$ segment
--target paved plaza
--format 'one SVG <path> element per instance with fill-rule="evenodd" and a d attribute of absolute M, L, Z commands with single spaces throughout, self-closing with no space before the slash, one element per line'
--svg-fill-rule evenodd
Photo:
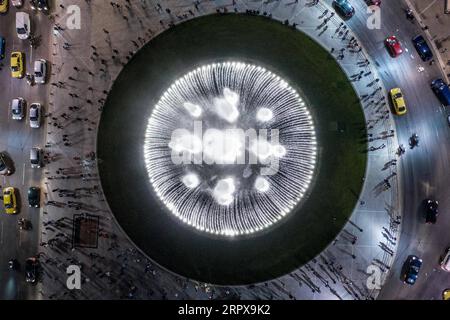
<path fill-rule="evenodd" d="M 395 124 L 389 114 L 386 92 L 380 81 L 373 62 L 354 34 L 334 14 L 329 1 L 316 5 L 303 1 L 211 1 L 169 1 L 159 4 L 153 1 L 121 1 L 118 7 L 102 1 L 60 1 L 59 10 L 50 17 L 60 29 L 54 33 L 52 41 L 52 73 L 46 144 L 48 158 L 44 180 L 46 204 L 44 209 L 39 253 L 43 268 L 43 276 L 39 291 L 39 299 L 306 299 L 375 299 L 378 293 L 377 283 L 368 286 L 368 277 L 379 269 L 381 284 L 387 275 L 394 256 L 401 220 L 399 180 L 401 161 L 396 153 L 398 146 Z M 130 242 L 115 221 L 102 194 L 96 165 L 103 160 L 96 157 L 96 131 L 104 103 L 112 84 L 125 64 L 140 47 L 171 26 L 202 15 L 229 12 L 256 14 L 256 10 L 261 15 L 266 14 L 281 22 L 288 20 L 290 24 L 315 39 L 334 56 L 350 79 L 361 100 L 369 131 L 369 141 L 367 174 L 363 191 L 353 214 L 341 233 L 320 256 L 290 274 L 268 282 L 245 287 L 220 287 L 181 278 L 161 268 L 152 261 L 147 260 Z M 72 220 L 74 214 L 92 214 L 100 217 L 99 241 L 97 249 L 79 248 L 72 249 Z M 73 264 L 81 265 L 83 277 L 82 290 L 69 291 L 66 287 L 66 267 Z M 66 6 L 75 3 L 81 7 L 82 30 L 70 30 L 64 26 L 67 18 Z"/>

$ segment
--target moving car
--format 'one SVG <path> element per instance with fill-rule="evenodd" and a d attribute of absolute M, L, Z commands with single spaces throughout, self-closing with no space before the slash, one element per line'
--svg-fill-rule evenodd
<path fill-rule="evenodd" d="M 423 61 L 428 61 L 432 59 L 433 58 L 433 54 L 429 46 L 423 36 L 419 35 L 412 39 L 414 46 L 416 49 L 419 55 Z"/>
<path fill-rule="evenodd" d="M 32 258 L 28 258 L 25 263 L 25 268 L 26 282 L 28 283 L 32 283 L 32 284 L 36 283 L 37 279 L 39 262 L 38 261 L 35 257 L 30 257 Z"/>
<path fill-rule="evenodd" d="M 450 289 L 447 289 L 443 291 L 443 300 L 450 300 Z"/>
<path fill-rule="evenodd" d="M 13 6 L 17 8 L 21 7 L 23 5 L 23 1 L 21 0 L 13 0 L 11 1 Z"/>
<path fill-rule="evenodd" d="M 40 103 L 32 103 L 29 110 L 30 123 L 30 127 L 33 128 L 40 128 L 41 120 L 41 113 L 42 107 Z"/>
<path fill-rule="evenodd" d="M 6 13 L 8 10 L 8 0 L 0 0 L 0 13 Z"/>
<path fill-rule="evenodd" d="M 6 153 L 2 152 L 0 152 L 0 175 L 2 175 L 7 176 L 12 174 L 13 170 L 10 159 L 7 157 Z"/>
<path fill-rule="evenodd" d="M 18 97 L 20 98 L 13 99 L 11 105 L 11 115 L 13 120 L 21 120 L 24 118 L 26 105 L 26 101 L 22 98 Z"/>
<path fill-rule="evenodd" d="M 34 77 L 35 83 L 40 84 L 45 84 L 46 80 L 47 67 L 47 63 L 45 59 L 38 59 L 40 60 L 36 60 L 34 64 Z"/>
<path fill-rule="evenodd" d="M 412 255 L 413 256 L 409 256 L 405 263 L 405 271 L 403 275 L 404 284 L 405 283 L 410 285 L 414 285 L 418 278 L 419 273 L 423 263 L 423 261 L 416 256 Z"/>
<path fill-rule="evenodd" d="M 5 58 L 5 54 L 6 48 L 5 49 L 6 43 L 6 42 L 5 38 L 0 36 L 0 60 L 3 60 Z"/>
<path fill-rule="evenodd" d="M 397 57 L 403 53 L 403 50 L 399 41 L 395 36 L 389 36 L 385 41 L 386 48 L 387 48 L 389 52 L 392 57 Z"/>
<path fill-rule="evenodd" d="M 38 9 L 40 11 L 48 11 L 49 9 L 48 1 L 46 0 L 31 0 L 31 8 L 34 10 Z"/>
<path fill-rule="evenodd" d="M 430 224 L 434 224 L 437 222 L 438 210 L 438 201 L 436 201 L 428 199 L 426 202 L 426 223 Z"/>
<path fill-rule="evenodd" d="M 355 11 L 354 7 L 350 4 L 349 0 L 334 0 L 333 3 L 333 5 L 336 10 L 343 18 L 348 19 L 349 19 L 354 15 Z"/>
<path fill-rule="evenodd" d="M 17 34 L 19 39 L 24 40 L 28 39 L 30 37 L 31 31 L 31 26 L 29 14 L 28 14 L 24 12 L 17 12 L 16 15 L 16 28 Z"/>
<path fill-rule="evenodd" d="M 23 53 L 21 52 L 12 52 L 11 57 L 11 62 L 10 60 L 11 66 L 11 74 L 13 78 L 17 78 L 18 79 L 23 78 L 24 74 L 24 62 Z"/>
<path fill-rule="evenodd" d="M 437 79 L 433 81 L 432 80 L 431 87 L 435 93 L 438 98 L 444 106 L 449 106 L 450 104 L 450 89 L 448 85 L 441 79 Z"/>
<path fill-rule="evenodd" d="M 11 187 L 8 187 L 3 190 L 3 200 L 6 213 L 11 215 L 17 213 L 17 203 L 16 198 L 15 189 Z"/>
<path fill-rule="evenodd" d="M 38 147 L 32 147 L 30 151 L 30 160 L 31 168 L 36 169 L 41 168 L 42 164 L 42 149 L 41 149 Z"/>
<path fill-rule="evenodd" d="M 390 90 L 390 95 L 393 105 L 396 114 L 399 115 L 403 115 L 407 112 L 406 105 L 404 97 L 400 88 L 394 88 Z"/>
<path fill-rule="evenodd" d="M 40 188 L 36 187 L 30 187 L 28 191 L 28 197 L 29 207 L 39 208 L 40 204 Z"/>

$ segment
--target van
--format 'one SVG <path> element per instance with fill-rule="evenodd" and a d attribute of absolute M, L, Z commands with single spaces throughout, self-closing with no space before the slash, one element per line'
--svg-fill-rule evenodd
<path fill-rule="evenodd" d="M 16 28 L 17 34 L 19 39 L 24 40 L 28 39 L 30 37 L 31 31 L 31 26 L 29 14 L 28 14 L 24 12 L 17 12 L 16 15 Z"/>
<path fill-rule="evenodd" d="M 440 264 L 442 269 L 445 271 L 450 272 L 450 248 L 448 248 Z"/>
<path fill-rule="evenodd" d="M 433 81 L 432 80 L 431 87 L 440 101 L 444 106 L 449 106 L 450 104 L 450 89 L 448 85 L 441 79 L 437 79 Z"/>

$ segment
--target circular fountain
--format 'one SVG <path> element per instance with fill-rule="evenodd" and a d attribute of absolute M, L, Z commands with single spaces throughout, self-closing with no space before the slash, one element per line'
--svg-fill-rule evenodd
<path fill-rule="evenodd" d="M 184 223 L 200 231 L 219 236 L 238 236 L 254 234 L 270 227 L 285 217 L 296 207 L 307 191 L 312 179 L 316 161 L 317 149 L 313 121 L 303 99 L 287 82 L 265 68 L 240 62 L 223 62 L 202 66 L 175 81 L 163 95 L 154 108 L 148 123 L 144 148 L 145 161 L 150 181 L 155 192 L 171 213 Z"/>
<path fill-rule="evenodd" d="M 243 15 L 212 15 L 185 22 L 160 34 L 135 54 L 115 81 L 103 110 L 99 128 L 97 147 L 101 184 L 108 204 L 123 232 L 118 233 L 119 237 L 125 235 L 153 261 L 178 274 L 208 283 L 238 285 L 263 281 L 283 275 L 315 258 L 338 234 L 355 207 L 365 171 L 366 154 L 361 152 L 366 147 L 359 141 L 365 121 L 358 99 L 346 77 L 329 53 L 305 35 L 270 19 Z"/>

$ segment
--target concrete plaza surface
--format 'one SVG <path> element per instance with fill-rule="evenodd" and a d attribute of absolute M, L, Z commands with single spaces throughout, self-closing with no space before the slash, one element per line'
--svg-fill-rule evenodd
<path fill-rule="evenodd" d="M 333 12 L 329 1 L 316 5 L 303 1 L 231 1 L 164 1 L 159 4 L 154 1 L 119 1 L 117 7 L 106 1 L 59 1 L 51 18 L 60 29 L 54 32 L 52 47 L 52 73 L 46 143 L 49 162 L 44 169 L 44 184 L 46 203 L 42 218 L 42 230 L 39 253 L 43 271 L 40 298 L 45 299 L 237 299 L 374 299 L 378 293 L 377 283 L 368 286 L 368 277 L 374 272 L 373 279 L 382 283 L 389 272 L 396 246 L 401 216 L 399 181 L 401 160 L 394 162 L 398 145 L 394 124 L 385 92 L 372 61 L 361 44 L 350 46 L 357 38 Z M 341 233 L 320 256 L 292 273 L 269 282 L 243 287 L 219 287 L 182 278 L 172 274 L 146 258 L 127 238 L 115 221 L 102 194 L 95 161 L 103 161 L 91 156 L 96 149 L 96 131 L 104 100 L 114 80 L 128 59 L 145 43 L 174 24 L 199 16 L 219 12 L 244 12 L 248 9 L 271 14 L 273 19 L 289 22 L 316 40 L 334 55 L 352 82 L 364 109 L 369 131 L 368 165 L 364 188 L 354 213 Z M 71 249 L 72 219 L 74 213 L 87 213 L 100 216 L 100 236 L 98 249 Z M 82 266 L 82 290 L 68 290 L 66 286 L 66 267 L 73 264 Z M 66 10 L 73 3 L 81 8 L 81 30 L 71 30 L 64 26 L 69 15 Z M 376 270 L 382 271 L 379 278 Z"/>

